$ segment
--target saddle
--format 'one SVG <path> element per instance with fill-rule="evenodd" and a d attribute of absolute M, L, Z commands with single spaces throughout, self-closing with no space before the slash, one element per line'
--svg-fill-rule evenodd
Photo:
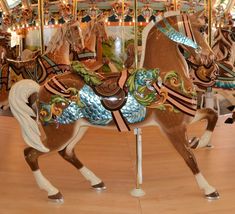
<path fill-rule="evenodd" d="M 125 87 L 125 83 L 128 77 L 128 70 L 124 70 L 120 73 L 103 74 L 103 79 L 101 79 L 102 83 L 94 87 L 94 92 L 101 97 L 101 102 L 103 106 L 107 109 L 111 111 L 113 119 L 119 131 L 130 131 L 130 129 L 125 119 L 122 114 L 121 109 L 125 104 L 127 100 L 127 96 L 128 92 L 127 88 Z"/>
<path fill-rule="evenodd" d="M 84 68 L 85 67 L 76 61 L 72 66 L 74 72 L 78 73 L 84 80 L 86 84 L 88 84 L 101 99 L 102 104 L 107 110 L 111 111 L 114 121 L 119 131 L 131 131 L 127 123 L 120 110 L 125 104 L 127 100 L 127 96 L 128 92 L 127 88 L 125 87 L 125 83 L 128 77 L 128 71 L 124 70 L 119 73 L 103 74 L 92 72 L 90 72 Z"/>
<path fill-rule="evenodd" d="M 109 110 L 112 111 L 118 110 L 121 109 L 126 102 L 127 98 L 127 90 L 125 86 L 124 88 L 124 84 L 122 85 L 119 84 L 119 80 L 120 80 L 123 74 L 124 73 L 113 73 L 111 74 L 103 74 L 102 76 L 103 78 L 101 79 L 102 83 L 101 84 L 94 87 L 94 89 L 95 93 L 101 97 L 101 101 L 104 107 Z"/>

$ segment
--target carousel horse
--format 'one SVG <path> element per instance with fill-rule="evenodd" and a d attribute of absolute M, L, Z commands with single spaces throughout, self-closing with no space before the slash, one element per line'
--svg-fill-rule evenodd
<path fill-rule="evenodd" d="M 69 54 L 70 46 L 77 52 L 81 52 L 84 47 L 83 37 L 81 32 L 80 27 L 78 22 L 74 22 L 65 24 L 60 28 L 58 30 L 52 38 L 49 43 L 46 52 L 42 55 L 33 52 L 34 58 L 22 61 L 18 61 L 10 59 L 7 59 L 7 63 L 3 65 L 0 71 L 0 79 L 1 77 L 0 85 L 1 89 L 0 98 L 0 104 L 1 108 L 6 109 L 8 108 L 8 95 L 9 91 L 14 83 L 22 79 L 32 79 L 40 84 L 44 84 L 45 80 L 53 75 L 65 72 L 65 71 L 70 70 L 70 65 Z"/>
<path fill-rule="evenodd" d="M 177 12 L 168 12 L 162 16 L 158 16 L 156 23 L 150 22 L 143 32 L 143 50 L 141 59 L 140 68 L 131 71 L 126 69 L 119 73 L 103 74 L 89 71 L 79 62 L 73 63 L 71 71 L 53 77 L 42 86 L 31 80 L 22 80 L 16 83 L 12 88 L 9 95 L 9 100 L 11 111 L 20 124 L 24 140 L 29 147 L 24 150 L 25 159 L 31 169 L 40 188 L 46 191 L 50 200 L 61 201 L 63 197 L 59 190 L 46 179 L 40 170 L 38 163 L 38 157 L 56 150 L 60 156 L 77 168 L 80 172 L 90 183 L 93 188 L 100 190 L 105 189 L 103 181 L 99 178 L 78 159 L 74 151 L 74 147 L 82 138 L 89 127 L 93 127 L 123 131 L 149 126 L 160 126 L 162 130 L 191 170 L 199 186 L 203 191 L 206 198 L 211 199 L 217 199 L 219 195 L 215 188 L 209 184 L 200 171 L 195 158 L 188 143 L 186 127 L 190 122 L 199 120 L 203 118 L 211 118 L 213 110 L 207 109 L 196 110 L 196 94 L 194 86 L 190 78 L 187 64 L 185 59 L 179 50 L 180 45 L 191 54 L 195 64 L 210 66 L 213 62 L 213 54 L 199 32 L 200 22 L 196 14 L 191 16 Z M 203 140 L 208 140 L 209 132 L 213 127 L 210 123 L 207 127 L 208 131 Z M 27 105 L 28 98 L 35 99 L 34 105 Z M 179 32 L 178 28 L 185 28 L 185 33 Z"/>

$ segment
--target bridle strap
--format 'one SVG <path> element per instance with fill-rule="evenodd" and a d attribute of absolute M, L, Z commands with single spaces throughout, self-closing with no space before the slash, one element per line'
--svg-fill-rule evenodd
<path fill-rule="evenodd" d="M 184 15 L 179 16 L 182 20 L 182 22 L 184 26 L 185 31 L 184 31 L 186 36 L 192 40 L 192 41 L 196 42 L 192 29 L 191 24 L 187 15 L 186 14 L 182 14 Z"/>
<path fill-rule="evenodd" d="M 186 97 L 181 94 L 178 93 L 164 85 L 160 86 L 158 84 L 154 83 L 153 82 L 153 86 L 159 95 L 161 95 L 161 91 L 164 87 L 164 91 L 168 92 L 167 93 L 167 96 L 166 101 L 167 101 L 171 104 L 185 113 L 191 116 L 195 116 L 197 110 L 196 109 L 197 102 L 196 101 L 194 98 L 190 98 Z"/>
<path fill-rule="evenodd" d="M 165 17 L 162 20 L 165 26 L 165 27 L 162 26 L 158 23 L 155 24 L 156 28 L 171 40 L 177 43 L 181 44 L 194 48 L 196 52 L 198 52 L 202 49 L 201 48 L 196 42 L 193 33 L 190 23 L 189 19 L 188 19 L 187 15 L 182 15 L 184 16 L 177 16 L 178 23 L 182 23 L 179 26 L 179 32 L 170 25 L 170 24 Z M 182 21 L 178 20 L 181 19 Z"/>

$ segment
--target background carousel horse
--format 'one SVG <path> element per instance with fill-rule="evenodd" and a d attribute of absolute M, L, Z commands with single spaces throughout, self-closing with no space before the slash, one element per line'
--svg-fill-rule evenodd
<path fill-rule="evenodd" d="M 21 59 L 19 59 L 23 61 L 32 59 L 36 57 L 40 54 L 41 51 L 40 50 L 32 51 L 28 49 L 24 49 L 21 54 Z"/>
<path fill-rule="evenodd" d="M 204 191 L 204 195 L 210 199 L 217 199 L 219 195 L 215 188 L 208 183 L 201 173 L 189 146 L 186 131 L 186 125 L 195 120 L 212 116 L 210 109 L 196 110 L 196 93 L 190 77 L 187 64 L 179 49 L 179 45 L 184 46 L 194 58 L 194 64 L 211 64 L 213 59 L 211 50 L 204 41 L 199 31 L 199 21 L 197 15 L 191 16 L 176 13 L 166 13 L 162 16 L 157 16 L 157 23 L 151 23 L 143 30 L 143 49 L 140 68 L 130 73 L 125 69 L 120 73 L 99 75 L 94 72 L 87 71 L 82 64 L 73 63 L 73 70 L 53 77 L 42 86 L 31 80 L 23 80 L 15 84 L 10 91 L 9 102 L 13 114 L 21 125 L 23 138 L 29 147 L 24 150 L 25 158 L 33 173 L 40 188 L 47 192 L 50 199 L 63 200 L 62 193 L 44 177 L 39 168 L 38 157 L 56 150 L 66 160 L 76 167 L 95 189 L 104 189 L 105 185 L 96 175 L 82 164 L 75 154 L 74 147 L 82 138 L 89 127 L 97 127 L 108 129 L 113 129 L 117 128 L 121 131 L 127 131 L 136 127 L 159 126 L 192 171 L 200 188 Z M 193 34 L 194 41 L 176 30 L 180 22 L 185 25 Z M 27 99 L 34 93 L 38 94 L 35 110 L 27 105 Z"/>
<path fill-rule="evenodd" d="M 216 84 L 214 90 L 220 94 L 232 104 L 227 108 L 233 112 L 232 118 L 228 118 L 225 123 L 233 123 L 235 119 L 234 107 L 235 105 L 235 95 L 233 91 L 235 87 L 235 29 L 233 28 L 218 28 L 215 34 L 215 41 L 213 47 L 212 47 L 217 57 L 217 63 L 220 69 L 219 75 L 216 81 Z"/>
<path fill-rule="evenodd" d="M 32 59 L 22 61 L 18 61 L 10 59 L 7 59 L 7 63 L 1 67 L 1 85 L 0 104 L 1 108 L 6 109 L 8 108 L 8 94 L 10 89 L 14 83 L 22 79 L 32 79 L 40 84 L 44 84 L 45 80 L 53 75 L 65 72 L 65 71 L 70 70 L 70 62 L 69 55 L 70 45 L 75 51 L 80 52 L 83 50 L 84 46 L 83 37 L 81 33 L 80 27 L 78 22 L 72 22 L 63 25 L 55 34 L 50 41 L 47 48 L 45 54 L 41 55 L 37 55 Z"/>
<path fill-rule="evenodd" d="M 100 15 L 95 18 L 92 19 L 88 22 L 82 23 L 82 30 L 84 41 L 84 49 L 82 53 L 78 54 L 78 60 L 83 62 L 84 65 L 88 70 L 95 71 L 99 70 L 104 64 L 102 48 L 102 42 L 107 40 L 108 36 L 105 27 L 104 16 Z"/>

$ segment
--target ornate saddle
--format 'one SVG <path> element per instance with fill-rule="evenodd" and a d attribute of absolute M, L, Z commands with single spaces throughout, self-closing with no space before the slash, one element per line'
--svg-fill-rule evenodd
<path fill-rule="evenodd" d="M 125 83 L 128 77 L 128 73 L 127 70 L 124 70 L 120 73 L 102 74 L 98 74 L 94 72 L 88 71 L 79 63 L 76 63 L 72 65 L 72 67 L 75 72 L 79 73 L 80 77 L 81 75 L 88 86 L 89 85 L 97 95 L 101 98 L 101 102 L 104 107 L 105 108 L 110 111 L 111 111 L 114 121 L 119 131 L 130 131 L 130 129 L 127 123 L 120 110 L 125 104 L 127 100 L 127 96 L 128 92 L 127 88 L 125 87 Z"/>
<path fill-rule="evenodd" d="M 93 88 L 96 94 L 100 96 L 101 98 L 102 96 L 101 101 L 104 107 L 109 110 L 112 111 L 121 109 L 124 104 L 126 103 L 127 97 L 127 90 L 124 86 L 119 84 L 119 81 L 123 74 L 121 73 L 114 73 L 112 74 L 104 74 L 102 75 L 103 79 L 101 79 L 102 83 L 101 84 L 96 86 Z"/>
<path fill-rule="evenodd" d="M 73 71 L 77 73 L 81 76 L 82 76 L 87 85 L 89 85 L 94 91 L 97 95 L 101 97 L 101 101 L 104 107 L 109 110 L 112 111 L 118 110 L 122 108 L 122 106 L 126 103 L 128 91 L 125 85 L 128 76 L 128 72 L 125 70 L 122 72 L 118 73 L 114 73 L 108 74 L 104 73 L 100 74 L 86 70 L 82 64 L 77 62 L 74 62 L 73 66 L 72 64 Z"/>

